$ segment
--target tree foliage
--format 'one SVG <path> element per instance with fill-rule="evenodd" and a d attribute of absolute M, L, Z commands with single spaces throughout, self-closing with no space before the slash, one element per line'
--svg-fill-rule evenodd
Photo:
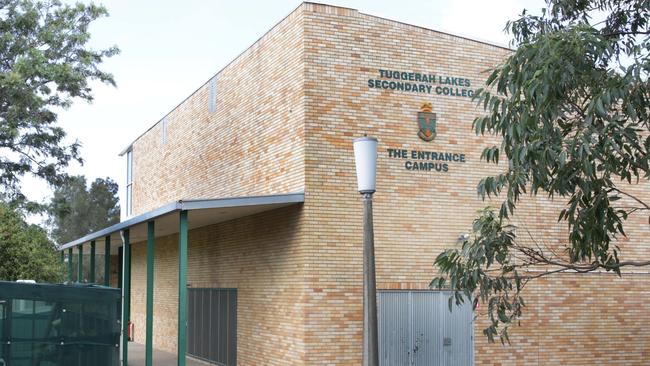
<path fill-rule="evenodd" d="M 67 180 L 67 183 L 55 189 L 52 199 L 48 206 L 49 224 L 52 228 L 51 234 L 57 243 L 62 244 L 69 242 L 90 233 L 118 223 L 120 218 L 120 209 L 118 195 L 118 184 L 109 178 L 104 179 L 98 178 L 88 187 L 84 176 L 74 176 Z"/>
<path fill-rule="evenodd" d="M 37 225 L 28 225 L 20 212 L 6 203 L 0 203 L 0 280 L 13 281 L 20 279 L 30 279 L 39 282 L 49 282 L 54 283 L 62 281 L 64 273 L 64 267 L 53 243 L 49 240 L 45 231 Z"/>
<path fill-rule="evenodd" d="M 650 178 L 648 155 L 650 148 L 650 85 L 648 81 L 650 70 L 650 0 L 548 0 L 547 7 L 539 17 L 523 12 L 520 18 L 508 24 L 507 29 L 513 34 L 515 50 L 487 79 L 486 87 L 477 92 L 476 98 L 487 114 L 474 120 L 475 133 L 499 136 L 502 144 L 485 148 L 481 158 L 490 163 L 504 162 L 502 173 L 482 179 L 478 186 L 478 195 L 484 199 L 490 197 L 503 200 L 499 208 L 482 210 L 473 227 L 473 236 L 460 247 L 442 252 L 435 261 L 441 275 L 432 281 L 432 287 L 456 289 L 458 303 L 470 297 L 476 306 L 479 301 L 486 303 L 490 326 L 483 331 L 491 342 L 497 335 L 506 342 L 508 325 L 519 320 L 525 305 L 521 290 L 533 279 L 561 272 L 613 271 L 620 276 L 622 267 L 650 265 L 650 261 L 625 261 L 616 240 L 625 235 L 625 223 L 631 215 L 650 215 L 650 197 L 637 194 L 634 185 L 647 183 Z M 565 204 L 558 213 L 559 220 L 569 226 L 564 248 L 550 248 L 532 236 L 525 239 L 511 221 L 522 198 L 526 195 L 542 194 Z M 605 14 L 605 20 L 595 21 L 590 17 Z"/>
<path fill-rule="evenodd" d="M 19 182 L 22 176 L 32 174 L 57 187 L 65 178 L 64 169 L 71 160 L 82 162 L 79 152 L 80 145 L 77 141 L 69 145 L 64 143 L 66 133 L 57 124 L 57 109 L 69 107 L 75 97 L 91 102 L 92 98 L 89 81 L 93 79 L 114 85 L 113 76 L 100 70 L 98 66 L 105 58 L 115 55 L 119 50 L 115 47 L 98 51 L 90 49 L 87 44 L 90 38 L 88 27 L 94 20 L 108 14 L 104 7 L 91 4 L 64 5 L 58 0 L 35 1 L 31 0 L 0 0 L 0 193 L 5 200 L 24 201 Z"/>

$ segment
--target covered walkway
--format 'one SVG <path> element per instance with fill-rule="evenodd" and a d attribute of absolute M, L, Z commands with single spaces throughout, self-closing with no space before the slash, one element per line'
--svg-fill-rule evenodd
<path fill-rule="evenodd" d="M 118 283 L 122 290 L 122 319 L 121 340 L 122 366 L 137 365 L 151 366 L 156 365 L 199 365 L 203 362 L 159 351 L 154 352 L 153 345 L 154 261 L 154 255 L 156 238 L 177 234 L 178 238 L 178 286 L 177 343 L 179 354 L 187 355 L 187 282 L 188 236 L 189 230 L 235 219 L 304 202 L 304 192 L 294 193 L 263 196 L 253 196 L 217 199 L 181 200 L 131 218 L 112 226 L 63 245 L 59 248 L 64 259 L 64 251 L 68 252 L 68 277 L 70 281 L 84 281 L 84 260 L 78 260 L 78 268 L 73 268 L 71 257 L 76 250 L 79 259 L 84 257 L 84 245 L 90 245 L 88 283 L 101 282 L 109 287 L 111 283 Z M 146 317 L 145 346 L 128 341 L 128 325 L 131 319 L 131 243 L 144 243 L 146 247 Z M 112 257 L 119 251 L 119 281 L 111 277 L 110 270 Z M 98 254 L 104 256 L 104 273 L 101 281 L 96 280 L 96 264 L 95 258 Z M 75 270 L 78 278 L 73 276 Z"/>

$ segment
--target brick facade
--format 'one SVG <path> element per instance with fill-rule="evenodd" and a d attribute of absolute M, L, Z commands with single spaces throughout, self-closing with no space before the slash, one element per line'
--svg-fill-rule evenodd
<path fill-rule="evenodd" d="M 299 192 L 304 189 L 304 94 L 302 83 L 304 64 L 302 28 L 303 20 L 301 11 L 295 11 L 216 75 L 216 111 L 209 112 L 210 81 L 202 86 L 158 123 L 136 140 L 132 145 L 134 159 L 133 178 L 133 214 L 137 215 L 178 199 L 230 197 Z M 167 123 L 165 143 L 163 144 L 163 121 Z"/>
<path fill-rule="evenodd" d="M 479 179 L 498 170 L 479 161 L 482 148 L 496 140 L 474 135 L 470 124 L 479 112 L 468 97 L 369 88 L 368 79 L 380 79 L 379 69 L 427 73 L 470 80 L 470 90 L 482 86 L 486 69 L 497 64 L 509 51 L 505 48 L 367 15 L 352 9 L 304 3 L 216 75 L 216 113 L 208 111 L 209 82 L 167 116 L 167 140 L 162 145 L 160 122 L 134 142 L 134 214 L 142 213 L 177 199 L 229 197 L 304 191 L 306 203 L 189 231 L 189 286 L 238 288 L 238 365 L 359 365 L 361 360 L 362 300 L 361 200 L 356 188 L 351 140 L 366 133 L 379 138 L 378 181 L 374 204 L 378 288 L 383 289 L 425 289 L 435 273 L 432 264 L 437 254 L 456 243 L 459 234 L 468 232 L 477 210 L 488 204 L 477 199 L 476 186 Z M 642 328 L 650 322 L 648 311 L 650 276 L 646 271 L 625 274 L 621 279 L 611 274 L 563 275 L 535 282 L 527 291 L 526 319 L 512 330 L 512 345 L 488 344 L 480 331 L 485 325 L 480 316 L 475 327 L 475 364 L 480 365 L 594 365 L 649 365 L 650 337 Z M 155 258 L 154 346 L 175 352 L 177 299 L 177 237 L 157 238 Z M 541 198 L 522 202 L 516 222 L 549 245 L 561 245 L 567 227 L 557 223 L 557 203 Z M 132 274 L 132 319 L 136 326 L 136 341 L 144 341 L 146 248 L 143 242 L 133 245 Z M 388 157 L 388 148 L 465 154 L 466 162 L 449 162 L 447 172 L 405 170 L 406 159 Z M 642 219 L 631 219 L 627 225 L 628 238 L 620 244 L 628 259 L 650 258 L 649 227 Z M 437 117 L 437 137 L 430 143 L 417 137 L 416 113 L 424 102 L 431 102 Z M 650 199 L 648 185 L 632 188 L 641 196 Z"/>

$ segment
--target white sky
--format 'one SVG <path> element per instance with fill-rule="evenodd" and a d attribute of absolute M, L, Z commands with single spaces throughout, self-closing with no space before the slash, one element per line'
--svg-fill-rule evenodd
<path fill-rule="evenodd" d="M 67 132 L 69 141 L 79 140 L 82 144 L 81 154 L 85 161 L 84 165 L 74 164 L 68 169 L 70 174 L 84 174 L 89 182 L 98 177 L 110 177 L 119 183 L 121 192 L 125 177 L 125 163 L 118 153 L 143 132 L 155 123 L 300 4 L 300 0 L 183 0 L 144 1 L 140 0 L 104 0 L 103 4 L 108 8 L 110 16 L 96 21 L 91 27 L 91 46 L 96 49 L 117 45 L 123 51 L 101 65 L 101 69 L 114 75 L 118 87 L 93 84 L 95 101 L 91 104 L 79 100 L 69 109 L 59 114 L 59 123 Z M 421 26 L 507 45 L 510 39 L 502 32 L 506 21 L 515 18 L 525 8 L 538 14 L 544 0 L 400 0 L 322 0 L 317 2 L 354 8 L 361 12 Z M 32 179 L 24 179 L 23 190 L 29 198 L 40 201 L 47 200 L 51 193 L 46 184 Z"/>

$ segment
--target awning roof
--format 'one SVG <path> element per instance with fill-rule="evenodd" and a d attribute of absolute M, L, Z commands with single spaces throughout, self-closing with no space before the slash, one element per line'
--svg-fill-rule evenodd
<path fill-rule="evenodd" d="M 155 237 L 165 236 L 178 232 L 178 215 L 172 214 L 182 210 L 188 210 L 188 225 L 191 229 L 230 220 L 290 205 L 304 202 L 304 192 L 263 196 L 252 196 L 228 198 L 180 200 L 166 205 L 90 234 L 60 246 L 59 251 L 96 240 L 101 244 L 106 236 L 112 236 L 111 241 L 113 245 L 117 244 L 121 230 L 130 229 L 130 241 L 133 243 L 146 240 L 147 232 L 146 225 L 148 221 L 155 220 Z M 99 244 L 98 249 L 103 246 Z"/>

